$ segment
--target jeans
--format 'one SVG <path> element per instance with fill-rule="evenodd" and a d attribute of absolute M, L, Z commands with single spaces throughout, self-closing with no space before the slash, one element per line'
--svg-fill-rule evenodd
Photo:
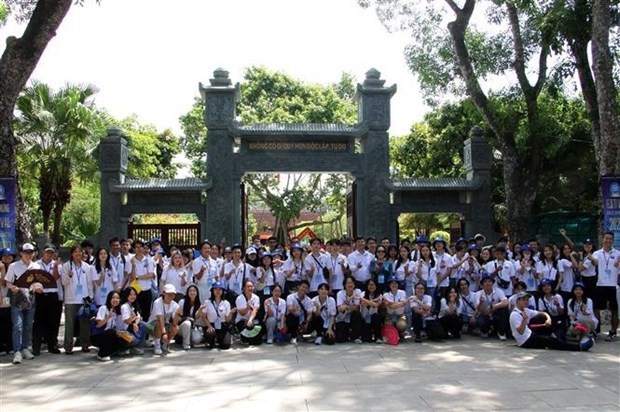
<path fill-rule="evenodd" d="M 29 347 L 31 343 L 33 322 L 34 320 L 35 307 L 34 306 L 30 309 L 20 309 L 15 307 L 11 307 L 12 337 L 13 351 L 16 352 L 20 351 Z"/>
<path fill-rule="evenodd" d="M 505 308 L 497 310 L 493 313 L 493 319 L 490 318 L 490 315 L 486 315 L 482 314 L 478 316 L 477 321 L 479 329 L 483 333 L 488 333 L 492 325 L 497 333 L 501 335 L 505 335 L 508 327 L 508 310 Z"/>

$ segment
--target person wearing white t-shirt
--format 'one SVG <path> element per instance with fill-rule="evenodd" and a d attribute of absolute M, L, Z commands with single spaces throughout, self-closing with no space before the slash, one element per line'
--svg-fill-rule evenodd
<path fill-rule="evenodd" d="M 253 268 L 242 260 L 243 251 L 241 245 L 234 245 L 232 248 L 232 260 L 224 266 L 224 275 L 229 289 L 239 295 L 243 294 L 243 287 L 245 280 L 250 278 L 250 273 Z"/>
<path fill-rule="evenodd" d="M 230 348 L 232 340 L 231 332 L 230 331 L 233 318 L 237 309 L 231 309 L 230 303 L 223 298 L 224 284 L 220 282 L 215 282 L 212 286 L 210 299 L 205 302 L 205 307 L 202 311 L 206 314 L 205 321 L 206 325 L 205 336 L 207 347 L 212 350 L 217 345 L 220 349 L 225 350 Z"/>
<path fill-rule="evenodd" d="M 489 274 L 484 274 L 481 279 L 482 289 L 479 293 L 477 312 L 477 323 L 483 337 L 488 337 L 492 327 L 498 334 L 500 341 L 506 341 L 506 331 L 508 320 L 508 301 L 502 290 L 494 287 L 494 280 Z"/>
<path fill-rule="evenodd" d="M 537 311 L 548 313 L 552 321 L 549 331 L 554 333 L 559 339 L 564 339 L 566 333 L 565 310 L 563 297 L 560 294 L 554 293 L 553 282 L 549 279 L 543 279 L 541 282 L 541 287 L 542 295 L 538 298 L 537 307 Z"/>
<path fill-rule="evenodd" d="M 533 258 L 531 249 L 528 243 L 521 246 L 521 253 L 522 257 L 521 260 L 514 262 L 517 280 L 525 283 L 528 292 L 537 292 L 539 283 L 536 272 L 536 263 Z"/>
<path fill-rule="evenodd" d="M 490 262 L 485 265 L 485 269 L 495 281 L 495 288 L 499 289 L 506 296 L 512 295 L 513 291 L 513 282 L 516 282 L 516 276 L 514 264 L 506 256 L 506 247 L 500 246 L 495 249 L 495 260 Z"/>
<path fill-rule="evenodd" d="M 477 317 L 478 297 L 479 299 L 478 293 L 470 290 L 470 284 L 468 278 L 461 278 L 458 283 L 459 296 L 462 303 L 461 316 L 462 322 L 468 326 L 468 332 L 472 333 L 477 326 Z"/>
<path fill-rule="evenodd" d="M 557 284 L 558 277 L 559 273 L 557 259 L 552 245 L 545 245 L 542 252 L 541 259 L 537 262 L 536 267 L 537 276 L 540 283 L 544 279 L 549 279 L 553 281 L 554 289 Z"/>
<path fill-rule="evenodd" d="M 382 294 L 379 292 L 378 287 L 374 280 L 370 280 L 367 285 L 367 287 L 361 299 L 361 314 L 362 318 L 361 329 L 361 338 L 363 342 L 375 342 L 380 344 L 383 343 L 381 331 L 383 324 L 383 315 L 378 311 L 383 301 Z"/>
<path fill-rule="evenodd" d="M 435 259 L 428 244 L 420 244 L 420 257 L 415 265 L 415 271 L 416 283 L 424 283 L 427 287 L 427 294 L 432 297 L 435 295 L 435 291 L 438 285 L 436 265 Z"/>
<path fill-rule="evenodd" d="M 335 330 L 336 326 L 335 318 L 337 310 L 336 309 L 336 302 L 333 297 L 328 296 L 329 292 L 329 287 L 327 283 L 323 283 L 318 286 L 318 295 L 312 299 L 314 306 L 314 312 L 317 316 L 313 316 L 311 324 L 311 329 L 316 332 L 315 344 L 320 345 L 323 343 L 330 345 L 335 344 L 336 336 Z"/>
<path fill-rule="evenodd" d="M 329 267 L 328 256 L 321 252 L 322 240 L 318 237 L 311 240 L 310 246 L 312 251 L 306 256 L 304 264 L 306 276 L 310 283 L 309 293 L 309 297 L 313 298 L 318 295 L 318 285 L 329 282 Z M 326 278 L 324 268 L 327 268 L 327 276 Z"/>
<path fill-rule="evenodd" d="M 468 247 L 468 260 L 463 264 L 468 282 L 469 282 L 469 289 L 472 293 L 478 291 L 479 289 L 480 273 L 484 270 L 482 265 L 480 264 L 479 259 L 481 253 L 481 249 L 477 244 L 473 244 Z"/>
<path fill-rule="evenodd" d="M 581 275 L 581 280 L 585 287 L 585 296 L 594 300 L 596 294 L 597 272 L 597 268 L 591 261 L 589 257 L 595 250 L 593 239 L 586 239 L 583 244 L 583 249 L 580 253 L 580 260 L 578 268 Z"/>
<path fill-rule="evenodd" d="M 272 344 L 274 340 L 276 328 L 281 330 L 285 328 L 286 306 L 286 301 L 281 298 L 282 292 L 282 288 L 280 284 L 276 284 L 271 288 L 272 296 L 265 300 L 264 304 L 265 316 L 265 323 L 267 338 L 267 344 Z"/>
<path fill-rule="evenodd" d="M 429 295 L 426 294 L 426 288 L 423 283 L 418 283 L 414 289 L 415 294 L 409 298 L 409 304 L 412 310 L 413 316 L 412 323 L 414 334 L 414 341 L 417 343 L 421 343 L 421 332 L 425 327 L 425 323 L 435 321 L 432 311 L 433 304 L 432 299 Z"/>
<path fill-rule="evenodd" d="M 288 295 L 286 300 L 287 304 L 287 314 L 285 320 L 288 332 L 292 336 L 291 340 L 291 344 L 297 344 L 297 335 L 306 331 L 312 319 L 314 310 L 314 305 L 311 300 L 307 295 L 309 284 L 307 280 L 304 279 L 300 281 L 296 292 Z"/>
<path fill-rule="evenodd" d="M 284 263 L 282 268 L 285 278 L 284 292 L 286 295 L 295 293 L 302 279 L 305 279 L 306 274 L 305 265 L 303 257 L 303 248 L 300 244 L 294 243 L 291 246 L 290 257 Z"/>
<path fill-rule="evenodd" d="M 13 293 L 15 297 L 22 297 L 19 301 L 15 298 L 11 304 L 12 336 L 12 340 L 14 355 L 13 363 L 18 364 L 22 362 L 22 356 L 27 359 L 35 359 L 29 348 L 31 342 L 33 325 L 35 312 L 35 302 L 30 290 L 26 288 L 20 288 L 13 284 L 27 271 L 40 269 L 40 265 L 33 261 L 34 247 L 31 243 L 24 243 L 20 249 L 20 253 L 21 259 L 9 265 L 8 269 L 5 276 L 6 288 Z"/>
<path fill-rule="evenodd" d="M 132 287 L 127 287 L 121 294 L 121 314 L 122 328 L 117 324 L 117 329 L 126 331 L 135 338 L 131 345 L 131 354 L 143 355 L 146 344 L 146 339 L 148 332 L 147 324 L 143 320 L 140 314 L 138 305 L 137 304 L 137 291 Z"/>
<path fill-rule="evenodd" d="M 221 267 L 216 260 L 212 259 L 211 252 L 214 247 L 209 241 L 204 241 L 199 245 L 200 256 L 193 260 L 192 265 L 193 281 L 198 287 L 201 299 L 205 300 L 210 298 L 210 293 L 211 287 L 215 282 L 219 280 L 219 270 Z"/>
<path fill-rule="evenodd" d="M 111 264 L 109 253 L 105 248 L 99 248 L 94 255 L 95 261 L 89 270 L 94 284 L 95 304 L 99 307 L 105 303 L 109 292 L 120 288 L 118 275 L 115 268 Z"/>
<path fill-rule="evenodd" d="M 535 333 L 530 329 L 529 324 L 530 320 L 539 316 L 545 316 L 547 325 L 551 325 L 551 317 L 545 312 L 540 312 L 527 308 L 528 302 L 531 294 L 524 292 L 517 293 L 517 305 L 511 313 L 509 318 L 512 334 L 516 341 L 518 346 L 523 348 L 544 349 L 546 348 L 558 350 L 575 351 L 587 351 L 594 345 L 594 341 L 590 338 L 585 338 L 578 344 L 575 343 L 563 342 L 556 338 L 551 336 Z"/>
<path fill-rule="evenodd" d="M 605 340 L 608 341 L 615 341 L 619 322 L 618 317 L 618 304 L 616 287 L 619 279 L 620 265 L 620 251 L 613 249 L 614 235 L 612 232 L 606 232 L 603 237 L 603 247 L 587 257 L 591 263 L 598 268 L 598 276 L 596 294 L 594 301 L 596 317 L 600 320 L 600 311 L 609 307 L 611 314 L 611 327 L 608 335 Z"/>
<path fill-rule="evenodd" d="M 595 336 L 598 324 L 598 320 L 594 314 L 593 300 L 585 296 L 585 288 L 584 284 L 580 282 L 576 282 L 573 287 L 572 295 L 567 304 L 568 317 L 570 326 L 568 331 L 569 335 L 581 338 L 586 335 Z M 580 329 L 578 323 L 582 325 Z"/>
<path fill-rule="evenodd" d="M 98 310 L 96 317 L 96 326 L 99 330 L 92 335 L 93 344 L 99 348 L 97 359 L 100 361 L 107 362 L 111 360 L 110 355 L 118 351 L 125 350 L 128 346 L 127 341 L 117 335 L 117 324 L 122 322 L 120 307 L 120 294 L 113 290 L 108 293 L 104 304 Z"/>
<path fill-rule="evenodd" d="M 173 342 L 174 338 L 177 334 L 178 330 L 177 320 L 175 315 L 179 307 L 178 303 L 174 301 L 176 290 L 173 285 L 169 284 L 164 286 L 163 294 L 153 302 L 153 307 L 148 321 L 149 327 L 154 332 L 154 355 L 161 355 L 169 351 L 169 345 Z"/>
<path fill-rule="evenodd" d="M 560 274 L 556 288 L 556 289 L 563 298 L 565 303 L 570 299 L 575 279 L 575 273 L 578 269 L 579 265 L 576 258 L 576 252 L 575 254 L 570 243 L 563 243 L 560 248 L 560 255 L 558 259 L 558 267 Z"/>
<path fill-rule="evenodd" d="M 74 323 L 79 321 L 79 336 L 83 352 L 89 352 L 90 334 L 90 326 L 89 319 L 82 317 L 78 319 L 76 317 L 77 312 L 83 307 L 85 301 L 92 301 L 94 294 L 92 278 L 90 275 L 90 266 L 83 261 L 83 251 L 80 246 L 76 245 L 70 248 L 70 260 L 62 265 L 60 269 L 61 273 L 61 278 L 64 289 L 65 328 L 64 339 L 64 344 L 65 354 L 73 354 Z"/>
<path fill-rule="evenodd" d="M 109 247 L 110 263 L 116 272 L 119 280 L 118 287 L 118 291 L 121 291 L 127 287 L 130 281 L 131 265 L 128 260 L 121 252 L 121 239 L 114 237 L 109 240 Z"/>
<path fill-rule="evenodd" d="M 141 240 L 135 240 L 132 245 L 135 255 L 129 260 L 132 268 L 131 276 L 132 282 L 136 279 L 140 287 L 140 290 L 138 296 L 138 304 L 140 307 L 140 311 L 145 318 L 150 319 L 150 315 L 152 300 L 152 294 L 151 289 L 154 278 L 156 280 L 155 268 L 153 260 L 145 253 L 144 244 Z"/>
<path fill-rule="evenodd" d="M 435 268 L 437 272 L 437 285 L 440 290 L 440 294 L 435 293 L 434 297 L 444 295 L 450 282 L 449 278 L 452 271 L 452 258 L 445 249 L 447 245 L 445 240 L 440 237 L 433 240 L 434 255 L 434 259 L 436 263 Z M 439 304 L 439 299 L 437 299 L 436 304 Z"/>
<path fill-rule="evenodd" d="M 363 237 L 359 236 L 355 239 L 355 248 L 357 249 L 347 256 L 349 266 L 351 273 L 355 280 L 355 286 L 360 289 L 365 287 L 366 283 L 371 277 L 370 267 L 375 258 L 373 254 L 365 250 L 366 241 Z"/>
<path fill-rule="evenodd" d="M 393 325 L 398 331 L 400 340 L 404 340 L 404 331 L 407 327 L 407 321 L 405 315 L 408 299 L 405 291 L 399 288 L 399 280 L 393 275 L 388 281 L 388 286 L 389 290 L 384 293 L 382 299 L 386 306 L 386 312 L 385 325 Z"/>
<path fill-rule="evenodd" d="M 185 295 L 179 302 L 179 307 L 176 314 L 179 327 L 179 333 L 182 338 L 183 350 L 190 350 L 193 345 L 200 344 L 202 339 L 204 326 L 203 319 L 204 313 L 203 311 L 204 305 L 201 304 L 201 298 L 197 286 L 193 284 L 187 287 Z M 195 328 L 200 331 L 199 338 L 194 337 Z"/>
<path fill-rule="evenodd" d="M 246 280 L 243 289 L 243 293 L 237 297 L 236 302 L 237 313 L 235 321 L 237 330 L 240 334 L 244 329 L 251 330 L 258 325 L 259 321 L 258 316 L 258 312 L 260 308 L 260 299 L 254 292 L 254 283 L 250 280 Z M 248 343 L 252 344 L 252 339 Z"/>
<path fill-rule="evenodd" d="M 345 275 L 348 270 L 348 264 L 346 256 L 340 253 L 340 241 L 337 239 L 331 239 L 328 243 L 329 258 L 328 261 L 331 272 L 330 287 L 333 297 L 341 290 Z"/>
<path fill-rule="evenodd" d="M 190 275 L 184 263 L 182 254 L 178 251 L 174 251 L 171 256 L 169 264 L 165 266 L 160 279 L 160 290 L 167 284 L 172 284 L 177 292 L 174 300 L 178 302 L 186 292 L 187 288 L 190 284 Z"/>
<path fill-rule="evenodd" d="M 357 281 L 351 276 L 346 276 L 343 285 L 344 289 L 338 292 L 336 299 L 337 310 L 336 321 L 336 342 L 341 343 L 349 341 L 357 343 L 362 343 L 361 336 L 361 319 L 360 308 L 362 292 L 356 288 Z"/>
<path fill-rule="evenodd" d="M 462 326 L 461 313 L 462 313 L 463 303 L 459 297 L 456 287 L 450 286 L 445 296 L 440 300 L 440 310 L 438 316 L 438 318 L 448 338 L 460 339 Z"/>

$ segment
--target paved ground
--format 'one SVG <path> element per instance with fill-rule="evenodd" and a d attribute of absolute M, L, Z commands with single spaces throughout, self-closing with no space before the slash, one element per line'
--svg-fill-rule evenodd
<path fill-rule="evenodd" d="M 44 353 L 40 358 L 17 365 L 10 364 L 11 356 L 0 357 L 0 411 L 40 410 L 45 411 L 86 411 L 117 410 L 140 411 L 227 410 L 313 411 L 485 410 L 620 410 L 620 342 L 611 343 L 599 341 L 591 353 L 579 353 L 518 349 L 513 343 L 464 336 L 463 341 L 415 344 L 409 341 L 399 346 L 342 344 L 330 347 L 301 343 L 297 346 L 235 347 L 228 351 L 210 351 L 200 348 L 187 352 L 177 350 L 165 358 L 155 357 L 149 350 L 144 357 L 117 358 L 114 362 L 103 364 L 95 360 L 95 354 L 55 355 Z"/>

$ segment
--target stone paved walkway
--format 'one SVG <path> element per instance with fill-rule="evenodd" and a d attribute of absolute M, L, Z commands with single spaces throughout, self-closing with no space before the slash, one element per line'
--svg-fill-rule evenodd
<path fill-rule="evenodd" d="M 10 356 L 0 357 L 0 411 L 101 411 L 105 410 L 148 411 L 240 410 L 249 411 L 304 411 L 505 410 L 580 410 L 589 411 L 620 410 L 620 342 L 608 343 L 600 340 L 590 353 L 580 353 L 517 349 L 513 341 L 484 340 L 467 336 L 462 341 L 415 344 L 409 341 L 397 347 L 371 344 L 357 345 L 315 346 L 309 343 L 290 346 L 235 347 L 228 351 L 209 351 L 198 347 L 187 353 L 178 349 L 165 358 L 155 357 L 150 350 L 144 357 L 117 358 L 107 365 L 96 361 L 94 353 L 69 356 L 44 353 L 40 358 L 12 366 Z"/>

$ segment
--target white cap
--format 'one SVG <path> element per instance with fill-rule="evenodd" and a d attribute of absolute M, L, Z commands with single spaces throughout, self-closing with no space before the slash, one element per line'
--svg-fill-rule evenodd
<path fill-rule="evenodd" d="M 30 251 L 34 251 L 35 249 L 35 247 L 30 243 L 24 243 L 21 248 L 20 251 L 25 252 Z"/>
<path fill-rule="evenodd" d="M 166 284 L 164 287 L 164 289 L 163 293 L 168 294 L 176 294 L 176 290 L 174 286 L 175 285 L 170 284 Z"/>
<path fill-rule="evenodd" d="M 257 254 L 257 250 L 253 247 L 249 247 L 246 251 L 245 254 L 248 255 L 254 253 L 252 254 Z"/>

